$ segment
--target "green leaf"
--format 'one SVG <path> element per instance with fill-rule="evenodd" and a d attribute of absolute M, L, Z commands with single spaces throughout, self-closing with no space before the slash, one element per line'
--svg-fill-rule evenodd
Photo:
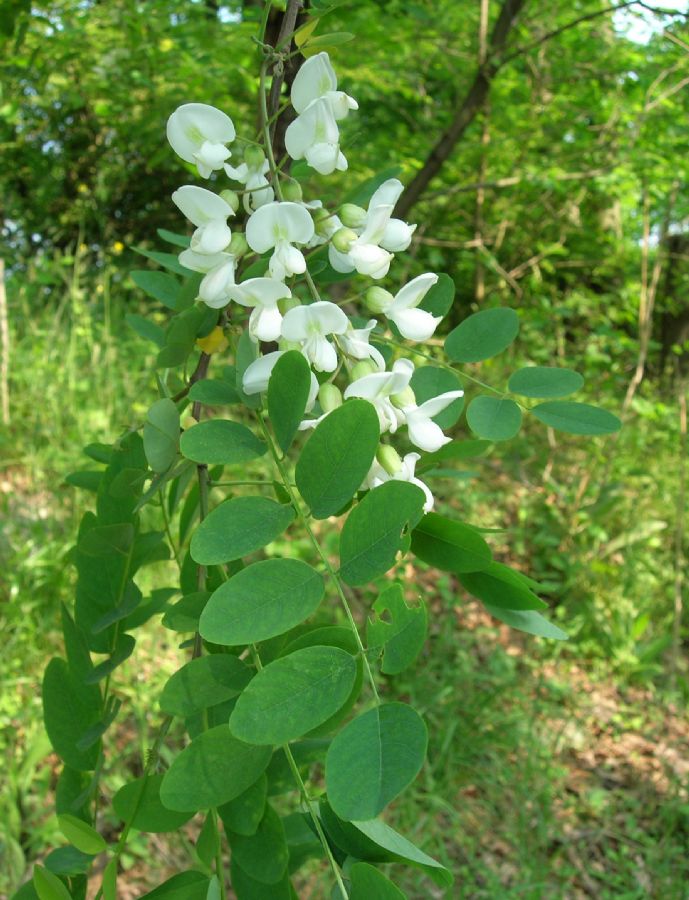
<path fill-rule="evenodd" d="M 157 263 L 169 271 L 189 277 L 195 274 L 190 270 L 180 264 L 177 255 L 164 252 L 147 250 L 140 248 L 134 247 L 133 250 L 137 253 Z M 150 270 L 145 270 L 148 274 Z"/>
<path fill-rule="evenodd" d="M 372 819 L 377 815 L 415 779 L 424 762 L 427 744 L 427 729 L 422 719 L 410 706 L 395 702 L 376 707 L 352 720 L 332 741 L 326 757 L 325 775 L 328 800 L 336 814 L 346 820 Z"/>
<path fill-rule="evenodd" d="M 468 317 L 449 334 L 445 342 L 445 352 L 452 361 L 464 363 L 478 362 L 492 357 L 504 351 L 515 339 L 519 330 L 519 320 L 516 312 L 509 308 L 494 308 L 480 311 Z"/>
<path fill-rule="evenodd" d="M 559 640 L 568 640 L 568 635 L 535 610 L 520 610 L 506 609 L 484 603 L 486 610 L 495 618 L 514 628 L 537 636 Z"/>
<path fill-rule="evenodd" d="M 304 446 L 296 467 L 296 484 L 315 518 L 322 519 L 340 512 L 356 493 L 367 474 L 374 459 L 380 436 L 380 427 L 377 413 L 373 405 L 364 400 L 354 399 L 348 401 L 327 415 L 315 429 Z"/>
<path fill-rule="evenodd" d="M 189 394 L 190 400 L 212 406 L 219 405 L 229 405 L 241 402 L 241 399 L 233 383 L 222 379 L 203 379 L 192 384 Z"/>
<path fill-rule="evenodd" d="M 289 854 L 283 826 L 280 818 L 271 806 L 267 803 L 263 817 L 254 834 L 246 835 L 232 833 L 228 835 L 233 859 L 247 875 L 264 884 L 274 884 L 282 879 L 287 869 Z"/>
<path fill-rule="evenodd" d="M 442 317 L 446 315 L 452 307 L 454 300 L 456 288 L 454 282 L 450 276 L 441 272 L 438 276 L 438 280 L 425 295 L 419 305 L 419 308 L 428 312 L 437 317 Z"/>
<path fill-rule="evenodd" d="M 170 399 L 165 398 L 155 402 L 148 411 L 144 425 L 143 432 L 144 449 L 148 463 L 153 471 L 159 473 L 165 472 L 176 459 L 180 435 L 180 417 L 175 403 Z"/>
<path fill-rule="evenodd" d="M 287 870 L 278 882 L 268 885 L 253 878 L 240 866 L 233 856 L 230 865 L 230 878 L 237 900 L 297 900 L 296 895 L 292 890 Z"/>
<path fill-rule="evenodd" d="M 180 450 L 185 457 L 195 462 L 213 465 L 227 465 L 248 462 L 258 458 L 266 452 L 267 448 L 266 444 L 257 438 L 253 432 L 244 425 L 230 420 L 213 419 L 194 425 L 183 433 L 180 442 Z"/>
<path fill-rule="evenodd" d="M 547 608 L 546 604 L 530 590 L 525 582 L 521 580 L 520 575 L 502 564 L 494 562 L 483 571 L 463 574 L 460 579 L 465 588 L 484 603 L 499 608 L 515 610 L 533 610 Z"/>
<path fill-rule="evenodd" d="M 56 752 L 69 767 L 81 771 L 89 771 L 95 769 L 100 751 L 100 740 L 82 751 L 78 745 L 85 733 L 99 722 L 102 711 L 102 699 L 98 685 L 87 685 L 70 670 L 66 662 L 59 658 L 53 658 L 47 666 L 44 677 L 42 691 L 44 722 L 49 739 Z"/>
<path fill-rule="evenodd" d="M 344 202 L 361 206 L 365 206 L 379 187 L 386 181 L 392 178 L 397 178 L 402 172 L 401 166 L 394 166 L 383 171 L 367 179 L 358 185 L 344 198 Z M 350 279 L 350 273 L 345 276 Z"/>
<path fill-rule="evenodd" d="M 462 384 L 457 374 L 449 369 L 428 365 L 415 369 L 410 382 L 415 395 L 417 405 L 421 406 L 422 403 L 443 393 L 462 389 Z M 443 410 L 431 419 L 444 430 L 451 427 L 458 421 L 464 406 L 464 397 L 459 397 Z"/>
<path fill-rule="evenodd" d="M 393 900 L 405 900 L 406 895 L 390 881 L 375 867 L 367 863 L 360 862 L 352 865 L 349 871 L 351 884 L 349 895 L 350 900 Z"/>
<path fill-rule="evenodd" d="M 169 607 L 163 616 L 161 622 L 164 627 L 174 631 L 182 632 L 197 631 L 200 616 L 210 596 L 209 592 L 197 592 L 183 596 L 181 600 Z"/>
<path fill-rule="evenodd" d="M 408 606 L 405 602 L 401 585 L 393 584 L 382 592 L 374 604 L 373 609 L 377 616 L 367 621 L 367 641 L 369 648 L 383 648 L 384 654 L 381 670 L 385 674 L 390 675 L 399 674 L 412 664 L 421 650 L 425 641 L 427 632 L 427 610 L 420 597 L 418 606 Z"/>
<path fill-rule="evenodd" d="M 417 486 L 401 481 L 389 481 L 368 492 L 349 514 L 342 529 L 340 544 L 341 576 L 349 584 L 355 586 L 364 584 L 388 571 L 394 565 L 396 556 L 402 546 L 404 529 L 415 526 L 422 515 L 425 495 Z"/>
<path fill-rule="evenodd" d="M 304 43 L 301 48 L 302 54 L 307 58 L 313 54 L 329 48 L 338 46 L 351 41 L 357 36 L 352 33 L 346 32 L 334 32 L 322 35 L 311 38 Z"/>
<path fill-rule="evenodd" d="M 35 865 L 32 879 L 34 888 L 40 900 L 71 900 L 70 894 L 62 880 L 56 875 L 39 865 Z"/>
<path fill-rule="evenodd" d="M 227 500 L 211 511 L 194 533 L 191 543 L 191 555 L 194 561 L 202 565 L 213 565 L 235 560 L 263 547 L 278 537 L 294 519 L 294 510 L 267 498 L 249 496 Z"/>
<path fill-rule="evenodd" d="M 166 683 L 160 697 L 160 705 L 162 712 L 181 717 L 189 716 L 236 696 L 244 689 L 251 679 L 251 671 L 238 657 L 221 654 L 214 654 L 192 659 L 173 674 Z"/>
<path fill-rule="evenodd" d="M 102 882 L 103 900 L 117 900 L 117 885 L 118 863 L 118 858 L 116 857 L 111 859 L 105 868 L 103 874 Z"/>
<path fill-rule="evenodd" d="M 568 433 L 580 435 L 601 435 L 614 433 L 620 429 L 622 424 L 618 418 L 607 411 L 588 404 L 569 401 L 556 401 L 539 404 L 530 410 L 533 415 L 547 426 Z"/>
<path fill-rule="evenodd" d="M 149 270 L 135 270 L 130 273 L 133 281 L 139 288 L 171 310 L 177 310 L 177 303 L 181 285 L 179 281 L 171 276 L 161 272 Z"/>
<path fill-rule="evenodd" d="M 164 776 L 160 791 L 162 804 L 169 809 L 185 812 L 216 807 L 233 799 L 254 783 L 267 767 L 272 754 L 271 747 L 250 746 L 232 735 L 226 725 L 219 725 L 198 735 L 176 758 Z"/>
<path fill-rule="evenodd" d="M 356 663 L 350 654 L 336 647 L 324 647 L 317 646 L 302 649 L 272 662 L 258 673 L 239 698 L 230 717 L 230 728 L 233 734 L 248 742 L 259 745 L 270 744 L 282 744 L 295 739 L 318 726 L 339 710 L 347 700 L 356 677 Z"/>
<path fill-rule="evenodd" d="M 88 854 L 78 850 L 75 846 L 68 845 L 60 847 L 50 852 L 45 858 L 45 867 L 55 875 L 62 875 L 71 876 L 83 874 L 87 874 L 94 860 L 93 854 Z"/>
<path fill-rule="evenodd" d="M 482 456 L 492 444 L 485 440 L 471 439 L 460 441 L 451 441 L 433 453 L 424 454 L 417 466 L 417 472 L 421 473 L 433 468 L 439 463 L 452 460 L 462 460 Z"/>
<path fill-rule="evenodd" d="M 138 314 L 128 314 L 124 316 L 126 324 L 136 333 L 141 337 L 153 343 L 160 348 L 164 347 L 165 339 L 164 330 L 158 325 L 152 322 L 148 319 Z"/>
<path fill-rule="evenodd" d="M 62 814 L 57 816 L 60 830 L 66 839 L 75 847 L 83 853 L 96 856 L 107 848 L 107 844 L 101 835 L 90 825 L 75 816 L 68 814 Z"/>
<path fill-rule="evenodd" d="M 163 228 L 156 229 L 158 236 L 163 240 L 175 246 L 182 248 L 188 248 L 190 245 L 190 239 L 188 236 L 175 233 Z"/>
<path fill-rule="evenodd" d="M 225 804 L 218 807 L 218 813 L 223 822 L 225 829 L 243 835 L 251 835 L 255 833 L 263 817 L 266 805 L 268 781 L 263 773 L 256 782 L 248 787 L 242 794 Z"/>
<path fill-rule="evenodd" d="M 299 424 L 303 418 L 311 387 L 311 372 L 309 364 L 303 354 L 293 350 L 285 353 L 279 358 L 271 374 L 267 391 L 268 412 L 278 444 L 284 453 L 288 450 L 297 432 Z"/>
<path fill-rule="evenodd" d="M 151 833 L 162 833 L 176 831 L 190 819 L 194 813 L 189 811 L 185 812 L 173 811 L 162 805 L 160 797 L 160 790 L 164 775 L 160 773 L 138 778 L 122 786 L 113 797 L 112 804 L 115 812 L 123 821 L 139 831 Z"/>
<path fill-rule="evenodd" d="M 466 416 L 468 424 L 472 431 L 480 437 L 495 441 L 502 441 L 511 439 L 518 433 L 521 426 L 522 416 L 519 406 L 513 401 L 509 399 L 483 395 L 474 398 L 468 407 Z"/>
<path fill-rule="evenodd" d="M 450 520 L 434 513 L 427 513 L 412 533 L 411 549 L 413 553 L 425 562 L 439 569 L 459 574 L 484 570 L 489 566 L 492 560 L 491 550 L 485 541 L 476 530 L 466 524 Z"/>
<path fill-rule="evenodd" d="M 323 597 L 325 586 L 322 576 L 306 563 L 295 559 L 270 559 L 257 562 L 242 570 L 218 588 L 211 597 L 201 617 L 199 629 L 202 636 L 213 643 L 232 646 L 262 641 L 284 633 L 302 622 L 315 612 Z"/>
<path fill-rule="evenodd" d="M 90 491 L 97 492 L 99 487 L 102 475 L 102 471 L 92 470 L 80 470 L 68 474 L 64 480 L 66 484 Z"/>
<path fill-rule="evenodd" d="M 584 379 L 580 374 L 573 370 L 566 368 L 531 366 L 520 369 L 511 376 L 508 383 L 508 390 L 526 397 L 535 398 L 546 398 L 566 396 L 579 390 L 584 385 Z"/>
<path fill-rule="evenodd" d="M 434 859 L 426 854 L 380 819 L 372 819 L 367 821 L 357 821 L 352 823 L 356 829 L 381 848 L 392 854 L 394 859 L 414 865 L 423 869 L 439 884 L 446 886 L 452 885 L 454 879 L 451 872 Z"/>
<path fill-rule="evenodd" d="M 197 871 L 186 871 L 175 875 L 153 890 L 139 898 L 139 900 L 206 900 L 210 878 Z"/>

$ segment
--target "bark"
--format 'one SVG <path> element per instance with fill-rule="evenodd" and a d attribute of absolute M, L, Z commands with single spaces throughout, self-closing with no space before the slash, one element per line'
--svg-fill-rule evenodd
<path fill-rule="evenodd" d="M 449 157 L 466 130 L 485 106 L 493 79 L 502 65 L 500 57 L 517 17 L 528 0 L 504 0 L 488 42 L 486 62 L 478 67 L 468 92 L 460 103 L 452 121 L 430 152 L 424 164 L 406 189 L 396 207 L 394 215 L 404 218 L 418 200 Z"/>

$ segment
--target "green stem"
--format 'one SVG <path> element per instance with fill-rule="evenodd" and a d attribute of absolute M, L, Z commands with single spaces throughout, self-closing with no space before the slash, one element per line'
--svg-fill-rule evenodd
<path fill-rule="evenodd" d="M 272 437 L 261 412 L 257 411 L 262 431 L 277 470 L 293 505 L 314 549 L 320 558 L 335 588 L 344 609 L 347 619 L 356 641 L 360 656 L 377 705 L 381 703 L 374 677 L 355 621 L 341 582 L 338 576 L 310 526 L 307 516 L 298 497 L 293 488 L 285 468 L 279 455 L 276 450 Z"/>
<path fill-rule="evenodd" d="M 179 551 L 174 541 L 171 530 L 170 520 L 166 508 L 164 494 L 162 488 L 160 489 L 159 496 L 165 531 L 177 565 L 181 572 L 182 566 L 179 554 Z"/>

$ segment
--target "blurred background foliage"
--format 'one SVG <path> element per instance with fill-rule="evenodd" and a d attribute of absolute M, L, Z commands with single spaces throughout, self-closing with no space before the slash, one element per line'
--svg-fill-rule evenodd
<path fill-rule="evenodd" d="M 397 805 L 399 823 L 459 874 L 455 897 L 687 897 L 689 812 L 687 797 L 687 629 L 682 597 L 686 558 L 686 400 L 689 336 L 689 31 L 685 17 L 652 13 L 639 2 L 614 15 L 606 0 L 490 0 L 350 0 L 327 14 L 320 29 L 357 35 L 332 54 L 342 84 L 361 106 L 342 128 L 351 172 L 305 186 L 327 204 L 341 186 L 399 165 L 405 184 L 426 169 L 441 136 L 470 111 L 466 127 L 405 217 L 419 224 L 411 251 L 395 265 L 396 280 L 431 270 L 451 273 L 458 297 L 444 329 L 485 305 L 512 305 L 521 313 L 521 338 L 508 355 L 470 368 L 470 374 L 499 387 L 524 364 L 569 365 L 586 374 L 585 398 L 623 416 L 625 427 L 618 438 L 587 440 L 529 429 L 433 489 L 467 521 L 501 530 L 494 542 L 505 558 L 543 583 L 556 619 L 572 636 L 562 647 L 513 635 L 478 613 L 451 581 L 420 581 L 434 612 L 430 644 L 414 674 L 389 680 L 390 694 L 412 696 L 431 724 L 434 744 L 416 796 Z M 73 574 L 65 558 L 89 498 L 63 483 L 89 441 L 110 440 L 139 420 L 156 394 L 149 346 L 125 325 L 126 313 L 158 314 L 127 276 L 144 261 L 132 248 L 155 246 L 157 229 L 182 227 L 169 195 L 186 177 L 164 138 L 165 121 L 176 105 L 194 100 L 219 106 L 249 132 L 256 117 L 258 3 L 201 0 L 6 2 L 0 3 L 0 223 L 6 286 L 2 427 L 0 431 L 0 591 L 4 639 L 0 731 L 5 787 L 0 797 L 0 895 L 17 886 L 57 833 L 44 809 L 56 772 L 42 728 L 37 687 L 45 660 L 59 641 L 59 602 L 70 602 Z M 169 647 L 153 636 L 126 666 L 130 678 L 118 765 L 127 766 L 146 745 L 149 712 Z M 132 897 L 175 864 L 177 847 L 156 848 L 158 867 L 143 836 L 130 853 Z M 490 32 L 507 2 L 520 10 L 499 54 L 491 57 Z M 475 109 L 470 94 L 482 61 L 491 89 Z M 427 897 L 428 885 L 408 883 L 410 897 Z M 116 768 L 107 775 L 112 789 L 123 781 Z"/>

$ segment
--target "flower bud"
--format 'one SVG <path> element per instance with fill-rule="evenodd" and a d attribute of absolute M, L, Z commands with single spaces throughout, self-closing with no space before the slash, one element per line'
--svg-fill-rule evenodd
<path fill-rule="evenodd" d="M 303 198 L 303 194 L 301 186 L 296 180 L 290 179 L 282 185 L 281 189 L 284 200 L 292 202 L 300 202 Z"/>
<path fill-rule="evenodd" d="M 393 295 L 389 291 L 377 286 L 368 289 L 364 297 L 364 301 L 368 309 L 372 312 L 377 314 L 382 313 L 390 307 L 394 299 Z"/>
<path fill-rule="evenodd" d="M 350 203 L 346 203 L 341 207 L 339 215 L 343 225 L 349 228 L 357 228 L 361 227 L 365 224 L 367 216 L 366 210 L 359 206 Z"/>
<path fill-rule="evenodd" d="M 244 159 L 247 165 L 251 169 L 260 169 L 265 159 L 265 154 L 262 148 L 256 145 L 250 145 L 245 150 L 244 155 Z"/>
<path fill-rule="evenodd" d="M 392 403 L 399 408 L 403 408 L 416 405 L 416 398 L 413 389 L 408 385 L 404 390 L 391 396 Z"/>
<path fill-rule="evenodd" d="M 238 258 L 249 252 L 249 246 L 243 233 L 238 232 L 233 234 L 228 249 L 229 253 Z"/>
<path fill-rule="evenodd" d="M 235 214 L 238 210 L 240 201 L 237 193 L 229 189 L 225 189 L 220 192 L 220 197 L 230 206 Z"/>
<path fill-rule="evenodd" d="M 396 450 L 390 445 L 380 444 L 376 453 L 376 459 L 389 475 L 395 475 L 402 467 L 402 461 Z"/>
<path fill-rule="evenodd" d="M 320 386 L 318 393 L 318 397 L 320 405 L 324 413 L 328 413 L 342 405 L 343 399 L 341 391 L 332 383 L 326 382 Z"/>
<path fill-rule="evenodd" d="M 354 381 L 371 374 L 378 372 L 378 369 L 374 363 L 370 360 L 361 360 L 354 365 L 351 370 L 351 376 Z"/>
<path fill-rule="evenodd" d="M 343 253 L 347 253 L 350 249 L 353 243 L 357 240 L 358 236 L 354 231 L 348 228 L 340 228 L 332 237 L 332 243 L 337 250 Z"/>
<path fill-rule="evenodd" d="M 301 305 L 301 302 L 298 297 L 291 297 L 283 298 L 278 301 L 278 308 L 283 315 L 287 313 L 289 310 Z"/>

